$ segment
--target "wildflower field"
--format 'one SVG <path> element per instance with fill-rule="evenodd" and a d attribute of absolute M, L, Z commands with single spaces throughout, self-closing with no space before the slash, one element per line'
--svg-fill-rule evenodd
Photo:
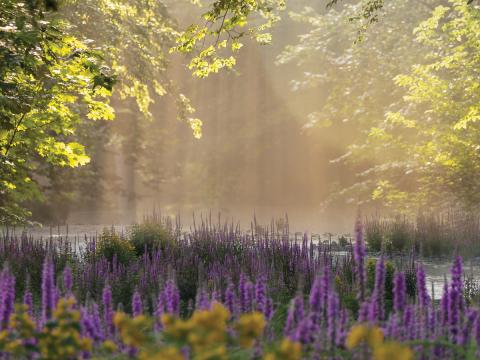
<path fill-rule="evenodd" d="M 358 222 L 352 247 L 340 258 L 329 247 L 316 244 L 306 237 L 301 241 L 293 241 L 283 234 L 271 231 L 253 235 L 228 226 L 221 227 L 204 224 L 185 234 L 178 233 L 161 224 L 139 225 L 127 237 L 109 230 L 94 239 L 85 239 L 83 248 L 77 242 L 44 240 L 3 235 L 0 246 L 0 258 L 2 262 L 0 305 L 0 349 L 2 358 L 11 359 L 279 359 L 476 359 L 480 354 L 480 313 L 473 299 L 466 295 L 461 256 L 455 257 L 451 270 L 451 281 L 445 284 L 443 296 L 439 302 L 430 298 L 421 262 L 414 262 L 407 268 L 399 269 L 384 255 L 375 260 L 367 258 L 362 225 Z"/>

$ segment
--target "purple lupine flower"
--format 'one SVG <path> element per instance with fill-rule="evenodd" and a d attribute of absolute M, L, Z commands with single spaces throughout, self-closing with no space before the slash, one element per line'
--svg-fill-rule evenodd
<path fill-rule="evenodd" d="M 420 307 L 424 308 L 429 304 L 430 300 L 430 298 L 427 291 L 426 282 L 426 275 L 424 269 L 422 265 L 418 265 L 417 267 L 416 276 L 416 283 L 418 295 L 418 303 Z"/>
<path fill-rule="evenodd" d="M 460 297 L 461 295 L 456 287 L 452 287 L 450 290 L 448 300 L 448 322 L 450 333 L 450 340 L 455 343 L 459 342 L 458 341 L 460 316 Z"/>
<path fill-rule="evenodd" d="M 371 302 L 369 312 L 369 321 L 374 322 L 384 319 L 384 302 L 385 280 L 385 263 L 382 255 L 376 264 L 375 279 L 374 289 L 371 298 Z"/>
<path fill-rule="evenodd" d="M 210 304 L 209 297 L 205 290 L 202 288 L 200 289 L 199 289 L 196 300 L 196 309 L 202 310 L 206 310 L 210 308 Z"/>
<path fill-rule="evenodd" d="M 443 328 L 447 324 L 448 320 L 449 308 L 449 290 L 447 282 L 445 281 L 444 285 L 443 292 L 440 304 L 441 306 L 442 324 Z"/>
<path fill-rule="evenodd" d="M 403 321 L 403 325 L 404 339 L 402 340 L 412 340 L 414 336 L 414 310 L 412 306 L 411 305 L 407 305 L 404 312 Z"/>
<path fill-rule="evenodd" d="M 211 300 L 213 304 L 213 302 L 220 303 L 222 302 L 221 292 L 216 289 L 214 289 L 211 294 Z"/>
<path fill-rule="evenodd" d="M 359 322 L 364 322 L 368 321 L 369 316 L 369 312 L 370 304 L 368 300 L 367 300 L 360 304 L 358 318 Z"/>
<path fill-rule="evenodd" d="M 451 269 L 452 282 L 451 283 L 452 287 L 456 287 L 461 292 L 463 288 L 463 284 L 462 277 L 463 275 L 462 260 L 461 256 L 456 256 L 453 265 Z"/>
<path fill-rule="evenodd" d="M 235 305 L 235 295 L 234 284 L 230 281 L 225 292 L 225 303 L 231 315 L 234 316 L 236 312 Z"/>
<path fill-rule="evenodd" d="M 105 332 L 107 338 L 114 333 L 113 316 L 113 307 L 111 287 L 108 284 L 104 286 L 102 293 L 103 315 L 103 320 L 104 324 Z"/>
<path fill-rule="evenodd" d="M 395 313 L 389 318 L 387 328 L 387 337 L 394 339 L 400 339 L 401 335 L 400 334 L 400 313 Z"/>
<path fill-rule="evenodd" d="M 293 330 L 304 317 L 304 307 L 303 298 L 298 294 L 293 300 L 288 310 L 287 317 L 284 328 L 284 335 L 289 336 Z"/>
<path fill-rule="evenodd" d="M 346 309 L 342 309 L 340 313 L 340 317 L 338 333 L 337 340 L 337 346 L 343 346 L 349 330 L 348 327 L 348 312 Z"/>
<path fill-rule="evenodd" d="M 451 275 L 452 279 L 451 283 L 451 287 L 457 289 L 458 297 L 459 302 L 458 307 L 463 311 L 465 307 L 465 303 L 463 293 L 463 281 L 462 279 L 463 275 L 462 256 L 456 256 L 453 265 L 451 269 Z"/>
<path fill-rule="evenodd" d="M 297 295 L 294 299 L 293 303 L 294 317 L 297 324 L 301 319 L 303 319 L 305 316 L 304 303 L 303 297 L 301 295 Z"/>
<path fill-rule="evenodd" d="M 364 264 L 366 252 L 364 239 L 363 234 L 363 225 L 360 216 L 357 220 L 355 227 L 355 237 L 354 250 L 355 272 L 359 288 L 358 297 L 360 302 L 363 302 L 365 298 L 365 280 L 366 276 Z"/>
<path fill-rule="evenodd" d="M 141 297 L 138 291 L 139 290 L 135 290 L 132 300 L 132 313 L 134 317 L 135 317 L 139 316 L 143 314 L 143 306 Z"/>
<path fill-rule="evenodd" d="M 459 345 L 463 346 L 467 346 L 467 345 L 470 341 L 473 330 L 474 332 L 474 327 L 476 323 L 478 315 L 478 311 L 474 310 L 469 310 L 468 312 L 466 321 L 463 327 L 463 329 L 459 338 Z"/>
<path fill-rule="evenodd" d="M 101 318 L 98 304 L 95 301 L 92 306 L 92 312 L 93 322 L 97 336 L 98 340 L 101 341 L 105 340 L 105 335 L 102 326 Z"/>
<path fill-rule="evenodd" d="M 23 298 L 23 304 L 27 306 L 27 312 L 31 318 L 33 315 L 33 296 L 32 292 L 29 289 L 25 291 Z"/>
<path fill-rule="evenodd" d="M 436 325 L 436 319 L 437 321 L 435 308 L 432 301 L 431 301 L 428 313 L 428 326 L 427 324 L 428 333 L 431 339 L 433 339 L 435 335 Z"/>
<path fill-rule="evenodd" d="M 0 329 L 7 329 L 9 322 L 11 316 L 14 311 L 15 293 L 15 277 L 11 273 L 8 267 L 5 267 L 0 276 Z"/>
<path fill-rule="evenodd" d="M 253 305 L 255 293 L 254 295 L 255 290 L 252 282 L 248 281 L 245 285 L 245 287 L 246 293 L 245 291 L 246 296 L 245 303 L 246 311 L 249 312 L 253 310 Z"/>
<path fill-rule="evenodd" d="M 322 310 L 322 288 L 321 283 L 322 281 L 320 276 L 317 276 L 315 279 L 310 291 L 309 302 L 310 307 L 310 311 L 318 313 Z"/>
<path fill-rule="evenodd" d="M 162 325 L 160 320 L 162 316 L 165 312 L 165 305 L 164 292 L 160 292 L 157 298 L 157 299 L 155 307 L 155 317 L 154 330 L 158 332 L 162 330 Z M 190 299 L 189 304 L 190 307 L 192 302 L 192 301 Z M 191 312 L 190 310 L 189 308 L 189 312 Z"/>
<path fill-rule="evenodd" d="M 393 295 L 393 308 L 395 312 L 400 313 L 404 310 L 406 303 L 406 278 L 404 272 L 395 272 L 394 278 Z"/>
<path fill-rule="evenodd" d="M 42 300 L 42 323 L 45 323 L 51 317 L 53 310 L 55 306 L 56 289 L 54 279 L 54 265 L 50 258 L 46 257 L 43 264 L 42 277 L 42 292 L 41 296 Z"/>
<path fill-rule="evenodd" d="M 256 311 L 258 311 L 264 314 L 265 314 L 267 298 L 266 300 L 266 288 L 265 281 L 263 277 L 264 276 L 260 276 L 255 285 L 255 303 Z"/>
<path fill-rule="evenodd" d="M 242 272 L 240 275 L 239 284 L 239 297 L 240 313 L 244 313 L 248 312 L 247 308 L 248 296 L 247 281 L 245 276 Z"/>
<path fill-rule="evenodd" d="M 73 277 L 71 268 L 67 265 L 68 266 L 65 266 L 63 273 L 63 282 L 65 294 L 68 296 L 71 295 L 73 286 Z"/>
<path fill-rule="evenodd" d="M 327 309 L 327 335 L 330 343 L 333 348 L 337 342 L 337 335 L 338 331 L 337 326 L 337 319 L 339 316 L 339 310 L 340 306 L 339 303 L 339 299 L 337 295 L 334 291 L 330 291 L 328 300 Z"/>
<path fill-rule="evenodd" d="M 300 321 L 294 332 L 291 336 L 292 340 L 300 342 L 303 344 L 309 344 L 313 343 L 315 334 L 318 330 L 316 326 L 308 316 Z"/>
<path fill-rule="evenodd" d="M 271 320 L 273 316 L 274 312 L 273 306 L 273 302 L 272 298 L 268 297 L 266 303 L 264 314 L 266 319 L 269 320 Z"/>
<path fill-rule="evenodd" d="M 179 308 L 180 302 L 180 295 L 177 287 L 174 281 L 170 279 L 170 280 L 167 281 L 164 291 L 164 297 L 166 301 L 166 305 L 167 311 L 168 313 L 178 315 L 180 310 Z"/>
<path fill-rule="evenodd" d="M 88 311 L 86 307 L 82 306 L 80 309 L 81 319 L 80 317 L 81 332 L 84 337 L 89 337 L 87 338 L 95 339 L 95 331 L 94 327 L 93 322 Z"/>

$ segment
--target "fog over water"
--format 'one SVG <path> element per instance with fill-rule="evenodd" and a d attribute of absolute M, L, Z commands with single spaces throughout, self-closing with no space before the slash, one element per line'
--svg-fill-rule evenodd
<path fill-rule="evenodd" d="M 298 35 L 308 30 L 305 26 L 294 23 L 286 17 L 274 32 L 272 46 L 250 45 L 241 50 L 235 71 L 215 74 L 206 79 L 193 79 L 185 65 L 187 60 L 180 56 L 173 58 L 170 75 L 198 111 L 194 115 L 203 121 L 203 138 L 195 140 L 188 125 L 176 119 L 176 107 L 171 98 L 160 99 L 152 108 L 153 122 L 145 124 L 139 121 L 132 109 L 116 107 L 117 119 L 108 129 L 111 140 L 102 153 L 93 159 L 100 169 L 101 180 L 107 184 L 94 209 L 90 206 L 71 209 L 66 222 L 89 224 L 128 224 L 139 220 L 154 208 L 168 215 L 179 215 L 188 223 L 192 213 L 221 213 L 224 219 L 232 219 L 248 226 L 254 214 L 264 223 L 288 213 L 291 227 L 296 231 L 331 232 L 350 232 L 357 209 L 355 205 L 346 205 L 343 200 L 324 208 L 323 204 L 335 186 L 351 176 L 351 169 L 329 162 L 344 153 L 351 137 L 351 125 L 343 123 L 326 128 L 306 128 L 309 113 L 316 110 L 329 94 L 329 87 L 300 92 L 292 90 L 292 82 L 304 72 L 295 64 L 275 65 L 276 58 L 287 44 L 296 42 Z M 303 6 L 306 2 L 298 2 L 297 7 Z"/>

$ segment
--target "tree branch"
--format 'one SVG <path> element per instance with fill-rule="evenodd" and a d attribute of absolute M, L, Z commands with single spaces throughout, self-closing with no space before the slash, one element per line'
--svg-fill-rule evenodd
<path fill-rule="evenodd" d="M 13 133 L 5 149 L 5 156 L 7 155 L 13 144 L 14 139 L 18 132 L 19 127 L 23 121 L 27 113 L 26 112 L 22 114 L 20 118 L 16 123 L 14 128 Z"/>

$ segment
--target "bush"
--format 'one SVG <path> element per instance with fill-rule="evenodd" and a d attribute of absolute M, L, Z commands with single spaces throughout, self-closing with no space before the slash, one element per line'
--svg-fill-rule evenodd
<path fill-rule="evenodd" d="M 105 257 L 107 260 L 112 261 L 115 257 L 119 263 L 126 264 L 130 262 L 134 257 L 134 248 L 130 242 L 118 233 L 113 229 L 104 229 L 98 240 L 96 245 L 95 252 L 97 256 Z"/>
<path fill-rule="evenodd" d="M 365 240 L 369 251 L 378 252 L 382 251 L 383 238 L 385 231 L 385 224 L 376 219 L 366 221 L 365 226 Z"/>
<path fill-rule="evenodd" d="M 130 241 L 137 256 L 142 256 L 146 248 L 150 251 L 154 249 L 164 249 L 167 244 L 172 244 L 174 238 L 171 232 L 160 222 L 152 222 L 148 222 L 134 225 L 131 230 L 130 235 Z"/>
<path fill-rule="evenodd" d="M 340 247 L 344 248 L 348 246 L 351 242 L 349 240 L 345 235 L 341 235 L 338 239 L 338 243 Z"/>
<path fill-rule="evenodd" d="M 415 232 L 411 225 L 406 221 L 397 220 L 391 224 L 387 242 L 388 250 L 395 252 L 401 252 L 407 250 L 407 248 L 413 244 L 413 240 L 412 235 Z"/>

